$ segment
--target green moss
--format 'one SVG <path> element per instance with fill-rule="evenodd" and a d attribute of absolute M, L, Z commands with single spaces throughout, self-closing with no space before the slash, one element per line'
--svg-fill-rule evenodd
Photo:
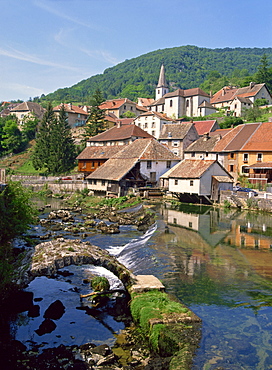
<path fill-rule="evenodd" d="M 110 288 L 110 285 L 108 279 L 106 277 L 96 276 L 91 281 L 91 285 L 93 290 L 97 292 L 100 292 L 111 289 Z"/>
<path fill-rule="evenodd" d="M 159 352 L 159 338 L 161 333 L 165 328 L 165 324 L 156 324 L 154 325 L 153 326 L 152 331 L 149 337 L 149 342 L 151 347 L 153 351 L 158 352 Z"/>

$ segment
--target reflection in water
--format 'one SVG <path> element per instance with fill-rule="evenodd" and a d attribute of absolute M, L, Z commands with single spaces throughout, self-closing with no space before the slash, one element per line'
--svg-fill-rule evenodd
<path fill-rule="evenodd" d="M 143 235 L 131 226 L 121 226 L 121 234 L 111 235 L 91 234 L 85 239 L 98 246 L 108 250 L 136 274 L 152 274 L 161 279 L 167 289 L 193 310 L 203 321 L 202 339 L 194 360 L 193 369 L 222 369 L 226 370 L 245 369 L 272 369 L 272 259 L 272 217 L 269 215 L 219 209 L 205 206 L 201 207 L 182 205 L 179 209 L 161 206 L 158 210 L 159 217 L 156 225 Z M 79 294 L 70 289 L 77 286 L 83 295 L 88 288 L 81 284 L 90 267 L 70 267 L 74 273 L 70 282 L 60 279 L 55 287 L 53 280 L 46 282 L 46 289 L 38 285 L 43 283 L 45 278 L 35 279 L 29 288 L 34 292 L 34 297 L 44 296 L 40 304 L 42 316 L 44 310 L 54 300 L 51 289 L 57 289 L 56 297 L 62 298 L 66 310 L 52 335 L 46 334 L 43 339 L 45 346 L 63 343 L 83 343 L 87 340 L 98 344 L 102 342 L 112 343 L 114 339 L 112 332 L 118 332 L 125 325 L 103 312 L 95 317 L 83 310 L 77 310 Z M 39 327 L 41 318 L 27 318 L 23 314 L 17 332 L 17 339 L 27 338 L 34 341 L 38 340 L 35 330 Z"/>
<path fill-rule="evenodd" d="M 202 207 L 201 212 L 193 212 L 174 209 L 163 209 L 162 214 L 169 227 L 169 234 L 157 236 L 157 243 L 166 247 L 172 257 L 174 269 L 165 276 L 164 282 L 169 290 L 179 297 L 186 304 L 203 320 L 203 334 L 200 347 L 196 354 L 193 369 L 272 369 L 272 310 L 271 306 L 272 300 L 272 254 L 270 250 L 272 243 L 272 232 L 271 234 L 272 219 L 271 215 L 257 215 L 244 212 L 217 210 Z"/>

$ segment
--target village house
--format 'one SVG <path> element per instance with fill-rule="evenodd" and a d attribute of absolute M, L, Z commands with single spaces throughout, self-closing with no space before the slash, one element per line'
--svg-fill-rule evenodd
<path fill-rule="evenodd" d="M 88 181 L 88 188 L 97 194 L 102 194 L 106 195 L 113 194 L 120 196 L 125 195 L 129 188 L 136 188 L 147 185 L 156 186 L 161 175 L 169 169 L 179 162 L 179 158 L 174 155 L 168 148 L 161 144 L 154 138 L 139 139 L 124 148 L 98 168 L 86 178 Z"/>
<path fill-rule="evenodd" d="M 258 84 L 251 82 L 249 86 L 241 88 L 230 86 L 224 87 L 212 96 L 210 103 L 217 109 L 221 108 L 225 108 L 227 114 L 233 113 L 232 114 L 237 117 L 242 116 L 244 110 L 252 107 L 254 103 L 257 99 L 264 99 L 268 101 L 268 105 L 272 104 L 272 97 L 265 83 Z"/>
<path fill-rule="evenodd" d="M 87 142 L 87 146 L 101 146 L 122 145 L 126 145 L 131 143 L 137 139 L 142 138 L 154 138 L 149 134 L 143 130 L 139 127 L 133 124 L 129 124 L 121 125 L 120 120 L 117 125 L 112 127 L 110 129 L 90 138 Z"/>
<path fill-rule="evenodd" d="M 114 114 L 117 118 L 122 118 L 123 115 L 128 112 L 132 113 L 136 116 L 135 117 L 144 112 L 148 110 L 144 106 L 140 106 L 136 103 L 126 98 L 119 98 L 121 99 L 116 99 L 108 100 L 102 103 L 99 107 L 100 109 L 104 110 L 106 115 L 110 114 L 110 113 Z"/>
<path fill-rule="evenodd" d="M 190 123 L 191 121 L 194 125 L 199 136 L 201 136 L 207 133 L 209 133 L 214 131 L 220 128 L 219 124 L 218 124 L 217 120 L 211 120 L 195 121 L 191 120 Z M 187 121 L 179 120 L 177 121 L 181 123 L 182 124 L 187 123 Z"/>
<path fill-rule="evenodd" d="M 75 106 L 70 103 L 68 104 L 61 104 L 53 108 L 53 111 L 58 115 L 63 105 L 67 116 L 67 120 L 69 125 L 71 128 L 84 126 L 85 125 L 89 115 L 88 112 L 88 107 L 86 106 Z"/>
<path fill-rule="evenodd" d="M 165 70 L 163 64 L 161 67 L 160 74 L 156 90 L 156 94 L 155 102 L 149 105 L 150 110 L 155 112 L 164 113 L 168 116 L 174 119 L 178 119 L 179 117 L 186 116 L 190 117 L 203 115 L 205 113 L 213 113 L 217 110 L 210 105 L 206 105 L 204 102 L 210 103 L 210 96 L 199 88 L 194 88 L 185 90 L 181 89 L 178 89 L 172 92 L 169 92 L 168 84 L 167 84 L 165 76 Z"/>
<path fill-rule="evenodd" d="M 197 131 L 193 123 L 177 123 L 175 124 L 164 124 L 162 128 L 161 133 L 158 140 L 161 144 L 166 145 L 174 154 L 183 159 L 184 154 L 184 150 L 193 142 L 199 138 Z"/>
<path fill-rule="evenodd" d="M 266 123 L 253 123 L 243 124 L 227 130 L 217 130 L 211 134 L 207 134 L 197 140 L 188 147 L 185 151 L 185 159 L 193 158 L 208 160 L 216 159 L 232 176 L 236 183 L 241 175 L 245 176 L 253 184 L 260 184 L 263 188 L 272 181 L 272 123 L 268 122 Z"/>
<path fill-rule="evenodd" d="M 45 110 L 42 106 L 37 103 L 33 102 L 24 102 L 17 105 L 13 108 L 10 110 L 10 114 L 14 114 L 17 118 L 18 119 L 18 123 L 20 126 L 23 125 L 25 119 L 28 118 L 36 118 L 40 120 L 41 120 L 45 112 Z"/>
<path fill-rule="evenodd" d="M 113 146 L 88 146 L 77 156 L 78 164 L 78 172 L 84 174 L 84 177 L 88 176 L 89 174 L 93 172 L 110 158 L 111 158 L 124 147 L 120 145 L 115 145 Z"/>
<path fill-rule="evenodd" d="M 160 113 L 151 111 L 140 114 L 137 118 L 134 119 L 134 124 L 144 130 L 157 139 L 159 138 L 163 125 L 170 123 L 173 123 L 173 120 L 165 115 L 165 114 Z"/>
<path fill-rule="evenodd" d="M 218 201 L 220 192 L 222 190 L 232 190 L 233 182 L 232 176 L 215 160 L 185 159 L 161 176 L 161 186 L 177 197 L 181 201 L 188 202 L 207 203 L 211 203 L 211 200 Z"/>

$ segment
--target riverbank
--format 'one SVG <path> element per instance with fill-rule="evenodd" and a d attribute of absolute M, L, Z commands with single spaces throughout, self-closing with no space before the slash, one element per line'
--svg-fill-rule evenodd
<path fill-rule="evenodd" d="M 133 363 L 132 367 L 134 370 L 137 363 L 137 369 L 168 369 L 173 355 L 173 348 L 175 353 L 179 351 L 181 340 L 177 333 L 171 338 L 172 344 L 175 342 L 174 337 L 178 339 L 175 346 L 172 346 L 171 350 L 165 345 L 161 344 L 165 342 L 161 339 L 158 347 L 159 339 L 159 333 L 158 328 L 165 331 L 162 337 L 167 338 L 168 343 L 170 338 L 164 334 L 171 332 L 165 328 L 169 325 L 179 327 L 179 333 L 182 327 L 188 331 L 192 330 L 191 325 L 188 329 L 188 314 L 190 310 L 186 309 L 187 315 L 187 323 L 185 326 L 174 317 L 163 318 L 156 315 L 150 318 L 151 327 L 149 331 L 145 333 L 138 329 L 142 326 L 137 322 L 137 327 L 132 329 L 127 328 L 121 335 L 123 339 L 121 345 L 117 335 L 116 345 L 111 349 L 118 352 L 114 355 L 110 354 L 115 363 L 110 366 L 116 366 L 119 361 L 119 368 L 129 369 L 128 357 Z M 67 214 L 67 210 L 59 212 L 49 212 L 50 217 L 47 220 L 43 219 L 40 221 L 47 229 L 47 237 L 50 230 L 58 225 L 58 229 L 60 233 L 64 219 L 72 223 L 69 227 L 71 232 L 80 235 L 86 235 L 91 232 L 95 231 L 97 233 L 109 232 L 109 228 L 105 220 L 118 225 L 125 224 L 134 224 L 139 230 L 146 231 L 155 220 L 155 213 L 149 210 L 149 206 L 137 206 L 127 207 L 124 211 L 118 209 L 135 203 L 135 199 L 131 198 L 124 200 L 114 207 L 98 204 L 90 209 L 88 215 L 86 215 L 86 197 L 78 193 L 75 199 L 69 201 L 70 205 L 69 207 L 75 211 L 78 217 L 82 211 L 81 205 L 84 204 L 85 224 L 81 222 L 79 227 L 75 224 L 73 225 L 71 214 Z M 57 250 L 61 244 L 65 245 L 65 250 L 72 254 L 76 252 L 76 240 L 71 241 L 70 247 L 64 240 L 56 240 L 49 243 L 50 247 L 49 252 L 52 258 L 52 251 L 54 251 L 54 255 L 60 257 L 61 252 Z M 36 263 L 39 268 L 40 273 L 45 271 L 43 264 L 47 260 L 45 254 L 45 250 L 37 250 Z M 19 362 L 28 364 L 33 360 L 33 367 L 40 355 L 36 354 L 36 358 L 23 348 L 21 356 L 27 356 Z M 189 352 L 187 347 L 183 345 L 186 350 L 186 356 L 183 356 L 189 363 L 192 359 L 192 355 L 196 347 L 192 348 Z M 65 265 L 64 261 L 69 259 L 71 262 L 71 257 L 63 256 L 60 265 L 54 263 L 54 268 Z M 101 221 L 94 221 L 97 219 L 103 219 L 105 229 L 101 228 Z M 135 345 L 139 340 L 141 336 L 141 347 L 137 346 L 137 351 Z M 72 348 L 72 352 L 79 352 L 80 348 Z M 58 348 L 51 352 L 56 354 L 60 349 Z M 29 276 L 27 269 L 23 268 L 25 274 Z M 153 337 L 152 341 L 153 345 L 152 347 L 149 337 Z M 126 356 L 129 347 L 130 357 Z M 199 333 L 193 339 L 199 338 Z M 52 274 L 54 269 L 49 268 Z M 111 368 L 107 363 L 107 369 Z M 179 306 L 184 310 L 184 306 Z M 145 325 L 149 323 L 149 318 Z M 188 337 L 188 333 L 183 336 Z M 131 337 L 136 337 L 133 341 Z M 155 347 L 153 343 L 158 343 Z M 65 351 L 70 349 L 65 347 Z M 174 369 L 179 368 L 175 365 Z M 47 243 L 41 243 L 42 246 Z M 58 248 L 54 247 L 58 244 Z"/>

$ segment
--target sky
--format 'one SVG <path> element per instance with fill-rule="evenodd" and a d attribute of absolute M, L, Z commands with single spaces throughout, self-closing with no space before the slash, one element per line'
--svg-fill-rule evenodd
<path fill-rule="evenodd" d="M 114 0 L 0 0 L 0 102 L 20 99 L 25 100 L 53 92 L 60 88 L 69 87 L 94 75 L 101 74 L 106 69 L 126 60 L 160 49 L 189 45 L 208 48 L 243 47 L 252 47 L 264 48 L 272 46 L 272 0 Z"/>

